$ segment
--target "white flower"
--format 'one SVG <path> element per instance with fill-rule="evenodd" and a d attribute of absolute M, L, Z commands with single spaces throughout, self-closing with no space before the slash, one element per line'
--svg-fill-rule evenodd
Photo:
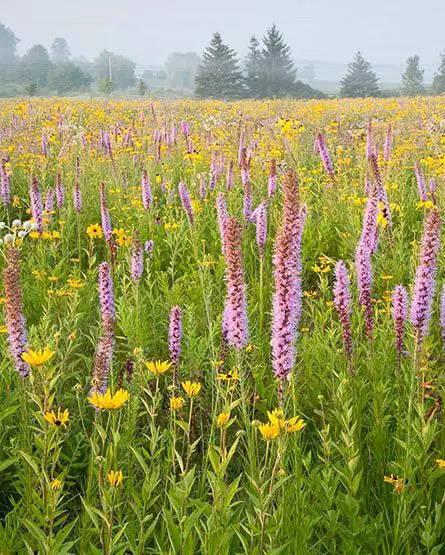
<path fill-rule="evenodd" d="M 16 228 L 21 226 L 22 224 L 21 220 L 17 219 L 15 220 L 13 220 L 12 224 L 12 228 Z"/>
<path fill-rule="evenodd" d="M 37 223 L 32 223 L 32 225 L 31 229 L 34 231 L 38 231 L 39 229 L 39 224 Z"/>
<path fill-rule="evenodd" d="M 6 223 L 2 221 L 0 223 L 0 230 L 2 230 L 6 228 Z"/>
<path fill-rule="evenodd" d="M 26 231 L 30 231 L 32 227 L 32 222 L 30 221 L 25 221 L 23 224 L 23 229 Z"/>
<path fill-rule="evenodd" d="M 14 241 L 14 235 L 10 234 L 6 234 L 3 239 L 4 243 L 7 244 L 12 244 Z"/>
<path fill-rule="evenodd" d="M 24 230 L 18 232 L 18 237 L 22 239 L 23 238 L 25 237 L 27 233 L 25 232 L 27 231 L 22 231 Z"/>

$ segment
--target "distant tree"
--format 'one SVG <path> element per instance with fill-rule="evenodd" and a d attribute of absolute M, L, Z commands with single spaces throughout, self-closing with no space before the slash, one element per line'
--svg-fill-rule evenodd
<path fill-rule="evenodd" d="M 48 75 L 53 66 L 49 57 L 48 52 L 44 46 L 38 44 L 31 47 L 21 59 L 21 70 L 22 78 L 26 81 L 30 81 L 34 83 L 38 86 L 45 86 L 47 83 Z"/>
<path fill-rule="evenodd" d="M 418 55 L 414 55 L 407 59 L 407 66 L 405 71 L 402 76 L 402 93 L 407 96 L 415 96 L 425 94 L 424 79 L 424 70 L 420 68 L 420 59 Z"/>
<path fill-rule="evenodd" d="M 113 82 L 108 78 L 110 77 L 106 77 L 100 81 L 98 85 L 98 88 L 99 92 L 109 95 L 112 92 L 113 88 Z"/>
<path fill-rule="evenodd" d="M 200 98 L 211 97 L 220 99 L 241 98 L 244 94 L 244 81 L 242 73 L 241 73 L 235 51 L 225 44 L 222 40 L 220 33 L 214 33 L 209 46 L 205 49 L 202 57 L 203 61 L 198 69 L 195 80 L 195 94 Z"/>
<path fill-rule="evenodd" d="M 432 86 L 433 92 L 436 94 L 441 94 L 445 93 L 445 51 L 440 54 L 441 60 L 437 73 L 434 76 Z"/>
<path fill-rule="evenodd" d="M 72 61 L 59 62 L 49 73 L 48 78 L 48 86 L 51 90 L 55 90 L 58 96 L 63 95 L 69 92 L 79 91 L 90 84 L 92 80 L 90 76 L 86 74 L 76 65 Z"/>
<path fill-rule="evenodd" d="M 19 40 L 10 29 L 0 22 L 0 84 L 15 81 L 17 78 L 19 67 L 19 62 L 16 51 Z"/>
<path fill-rule="evenodd" d="M 24 88 L 29 96 L 35 96 L 37 92 L 38 88 L 36 84 L 36 83 L 30 81 L 30 82 L 27 83 Z"/>
<path fill-rule="evenodd" d="M 296 76 L 296 71 L 291 55 L 290 47 L 284 41 L 283 36 L 274 23 L 267 31 L 263 39 L 263 47 L 261 55 L 260 88 L 262 96 L 273 97 L 282 97 L 291 94 L 294 88 Z"/>
<path fill-rule="evenodd" d="M 364 59 L 360 52 L 357 52 L 353 60 L 348 66 L 348 72 L 341 82 L 341 89 L 340 93 L 342 97 L 373 97 L 380 96 L 381 92 L 379 86 L 377 77 L 375 73 L 372 69 L 372 65 Z"/>
<path fill-rule="evenodd" d="M 137 91 L 138 95 L 143 96 L 147 93 L 147 86 L 144 80 L 143 79 L 139 79 L 137 83 Z"/>
<path fill-rule="evenodd" d="M 61 37 L 56 37 L 51 46 L 51 61 L 55 64 L 62 62 L 66 62 L 70 60 L 71 54 L 69 46 L 65 38 Z"/>
<path fill-rule="evenodd" d="M 77 57 L 72 59 L 73 63 L 81 69 L 86 75 L 90 75 L 92 77 L 90 78 L 94 78 L 95 72 L 95 67 L 93 62 L 89 61 L 86 57 L 82 56 Z"/>
<path fill-rule="evenodd" d="M 262 82 L 261 78 L 262 74 L 263 60 L 259 42 L 255 36 L 252 36 L 250 40 L 247 57 L 245 61 L 246 75 L 246 84 L 249 97 L 258 98 L 263 97 Z"/>
<path fill-rule="evenodd" d="M 94 61 L 95 71 L 95 76 L 98 83 L 104 83 L 107 79 L 112 82 L 112 86 L 113 90 L 123 90 L 134 86 L 136 81 L 135 72 L 135 64 L 130 58 L 123 56 L 114 54 L 104 49 Z"/>
<path fill-rule="evenodd" d="M 171 87 L 175 88 L 194 89 L 194 82 L 197 70 L 201 62 L 200 57 L 194 52 L 190 52 L 182 53 L 176 52 L 169 55 L 166 64 L 168 79 Z"/>

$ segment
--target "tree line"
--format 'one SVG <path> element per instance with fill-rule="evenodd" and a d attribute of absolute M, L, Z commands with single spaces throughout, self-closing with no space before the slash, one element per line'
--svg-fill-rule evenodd
<path fill-rule="evenodd" d="M 136 64 L 129 58 L 103 50 L 92 63 L 84 58 L 73 60 L 70 49 L 66 39 L 59 37 L 54 39 L 49 52 L 42 44 L 33 45 L 21 58 L 16 51 L 19 40 L 11 29 L 0 23 L 0 86 L 4 89 L 10 88 L 12 92 L 24 90 L 31 95 L 44 92 L 54 92 L 59 95 L 82 90 L 87 91 L 94 80 L 97 84 L 98 89 L 103 92 L 109 92 L 113 89 L 126 89 L 136 84 L 135 70 Z"/>
<path fill-rule="evenodd" d="M 236 52 L 223 42 L 220 33 L 214 33 L 209 46 L 204 50 L 202 63 L 198 69 L 195 93 L 197 97 L 230 98 L 273 98 L 286 97 L 319 98 L 324 97 L 323 93 L 296 79 L 297 73 L 292 60 L 289 46 L 285 42 L 283 36 L 273 24 L 267 31 L 261 44 L 254 35 L 251 39 L 244 65 L 245 71 L 240 71 L 240 64 Z M 385 94 L 379 84 L 379 80 L 370 63 L 358 51 L 353 60 L 348 66 L 347 73 L 341 81 L 340 97 L 379 97 Z M 402 76 L 402 85 L 400 93 L 406 96 L 414 96 L 428 94 L 424 82 L 424 71 L 420 66 L 420 59 L 417 54 L 408 58 L 405 71 Z M 430 93 L 445 94 L 445 52 L 442 52 L 440 65 L 434 77 Z"/>
<path fill-rule="evenodd" d="M 115 90 L 135 90 L 141 95 L 146 94 L 148 86 L 157 81 L 170 82 L 176 87 L 193 90 L 197 98 L 235 99 L 242 98 L 323 98 L 325 93 L 296 78 L 298 74 L 289 46 L 275 24 L 270 27 L 260 42 L 255 36 L 251 37 L 244 60 L 240 60 L 236 52 L 223 41 L 220 33 L 214 33 L 201 58 L 192 52 L 171 54 L 166 65 L 167 71 L 146 70 L 138 80 L 135 76 L 136 65 L 130 58 L 104 50 L 91 62 L 84 58 L 73 58 L 67 41 L 62 37 L 55 38 L 49 51 L 41 44 L 33 45 L 21 58 L 17 52 L 18 39 L 11 29 L 0 23 L 0 96 L 19 96 L 24 92 L 31 95 L 55 93 L 61 95 L 78 91 L 89 91 L 91 84 L 99 91 L 108 94 Z M 358 51 L 341 82 L 340 97 L 375 97 L 386 95 L 370 63 Z M 401 95 L 445 94 L 445 51 L 430 89 L 425 86 L 424 73 L 417 55 L 409 57 L 402 78 Z"/>

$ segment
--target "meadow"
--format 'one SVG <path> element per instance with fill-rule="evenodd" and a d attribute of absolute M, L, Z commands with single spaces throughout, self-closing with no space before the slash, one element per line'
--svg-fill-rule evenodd
<path fill-rule="evenodd" d="M 0 295 L 0 552 L 7 554 L 292 554 L 323 553 L 440 554 L 445 550 L 445 437 L 443 427 L 445 304 L 441 225 L 445 180 L 445 97 L 415 99 L 295 101 L 81 101 L 58 99 L 11 100 L 0 103 L 0 268 L 3 274 Z"/>

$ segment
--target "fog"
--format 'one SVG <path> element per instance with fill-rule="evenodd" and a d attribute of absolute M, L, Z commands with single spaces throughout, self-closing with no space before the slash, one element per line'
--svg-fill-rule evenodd
<path fill-rule="evenodd" d="M 428 75 L 437 65 L 439 52 L 445 49 L 443 26 L 445 15 L 445 0 L 425 0 L 420 3 L 413 0 L 375 0 L 371 4 L 352 0 L 225 0 L 219 3 L 200 0 L 167 0 L 163 2 L 138 0 L 45 0 L 11 1 L 1 0 L 0 20 L 13 30 L 21 40 L 18 48 L 21 53 L 37 42 L 49 47 L 55 36 L 64 36 L 70 45 L 73 55 L 93 58 L 104 48 L 131 57 L 137 63 L 137 71 L 141 71 L 151 64 L 163 64 L 171 51 L 195 51 L 200 54 L 214 31 L 220 31 L 226 41 L 242 55 L 246 52 L 249 35 L 254 34 L 260 37 L 272 22 L 276 23 L 291 47 L 294 59 L 348 62 L 359 48 L 372 63 L 400 65 L 411 54 L 418 53 Z"/>

